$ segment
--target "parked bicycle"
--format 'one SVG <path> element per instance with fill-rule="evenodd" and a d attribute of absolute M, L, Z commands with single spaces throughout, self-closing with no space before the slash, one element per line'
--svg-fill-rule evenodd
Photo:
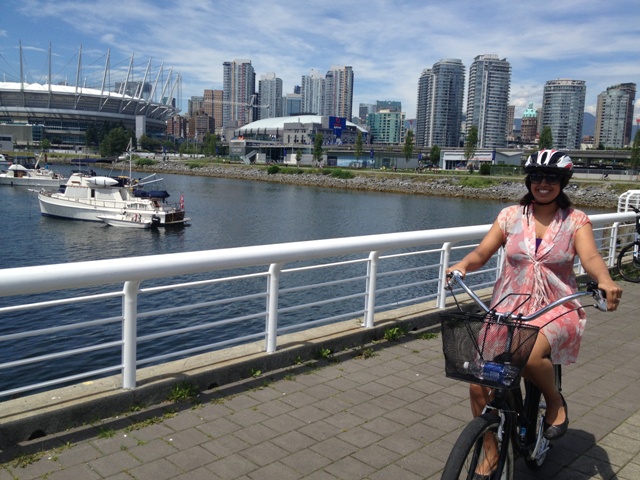
<path fill-rule="evenodd" d="M 580 291 L 559 299 L 528 316 L 496 311 L 500 303 L 491 309 L 466 285 L 459 272 L 453 272 L 447 287 L 453 292 L 453 282 L 457 283 L 481 309 L 481 313 L 464 313 L 459 305 L 458 312 L 448 312 L 441 315 L 443 345 L 446 375 L 452 378 L 493 388 L 493 398 L 481 415 L 475 418 L 463 429 L 450 454 L 443 471 L 442 480 L 485 478 L 505 480 L 513 479 L 515 458 L 522 456 L 527 466 L 533 470 L 540 469 L 550 448 L 550 441 L 543 436 L 545 405 L 539 389 L 529 381 L 521 382 L 521 372 L 527 361 L 537 337 L 539 328 L 526 323 L 569 301 L 589 294 L 596 301 L 593 306 L 603 311 L 607 311 L 607 303 L 594 281 L 587 282 L 587 291 Z M 486 460 L 495 461 L 497 455 L 497 469 L 489 477 L 476 475 L 477 468 Z M 561 391 L 561 365 L 554 365 L 557 389 Z M 531 295 L 524 294 L 523 303 L 529 299 Z"/>
<path fill-rule="evenodd" d="M 617 269 L 620 274 L 625 280 L 636 283 L 640 283 L 640 210 L 632 206 L 630 208 L 636 213 L 634 239 L 634 241 L 622 248 L 617 258 Z"/>

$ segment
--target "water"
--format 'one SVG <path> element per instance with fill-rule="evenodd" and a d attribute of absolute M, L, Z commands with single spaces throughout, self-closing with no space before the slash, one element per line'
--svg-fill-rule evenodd
<path fill-rule="evenodd" d="M 41 216 L 36 193 L 25 188 L 1 187 L 0 192 L 4 228 L 0 232 L 0 244 L 3 250 L 0 263 L 1 268 L 82 261 L 265 244 L 481 224 L 492 222 L 504 203 L 477 200 L 316 188 L 260 182 L 175 175 L 162 175 L 171 196 L 169 201 L 176 202 L 184 192 L 187 215 L 192 219 L 191 226 L 181 229 L 154 230 L 120 229 L 93 222 L 79 222 Z M 67 174 L 72 168 L 60 165 L 57 169 Z M 98 174 L 108 174 L 109 170 L 95 169 Z"/>
<path fill-rule="evenodd" d="M 24 188 L 0 187 L 4 227 L 0 232 L 0 267 L 6 268 L 190 251 L 419 230 L 491 223 L 505 203 L 499 202 L 305 187 L 272 183 L 164 174 L 165 185 L 175 203 L 184 192 L 187 213 L 192 225 L 181 229 L 138 230 L 109 227 L 100 223 L 72 221 L 41 216 L 36 193 Z M 100 308 L 75 305 L 48 309 L 46 314 L 31 312 L 0 316 L 0 334 L 36 329 L 95 317 L 95 311 L 119 313 L 119 300 Z M 78 345 L 117 340 L 120 332 L 118 323 L 95 332 L 76 332 L 69 338 L 37 338 L 12 347 L 5 344 L 0 349 L 0 363 L 18 357 L 50 353 L 54 347 L 74 348 Z M 58 374 L 61 366 L 57 364 L 0 372 L 0 391 L 15 384 L 16 375 L 27 383 Z M 139 322 L 139 335 L 174 327 L 188 325 L 199 320 L 198 313 L 189 313 L 161 319 L 146 319 Z M 176 347 L 190 348 L 194 339 L 173 337 L 140 346 L 139 354 L 146 358 Z M 119 349 L 114 351 L 83 355 L 78 360 L 69 360 L 71 373 L 85 364 L 97 369 L 95 362 L 102 361 L 109 365 L 119 363 Z M 189 301 L 209 301 L 230 294 L 221 287 L 188 294 Z M 141 299 L 141 311 L 155 307 L 162 301 L 158 297 Z M 248 311 L 225 312 L 231 316 L 249 313 L 252 307 L 248 302 L 238 307 Z M 232 286 L 237 292 L 248 293 L 252 287 L 247 283 Z M 297 302 L 304 303 L 304 298 L 282 298 L 282 306 Z M 283 315 L 282 324 L 300 321 Z M 257 331 L 264 328 L 263 320 L 255 322 Z M 56 167 L 67 175 L 72 167 Z M 98 174 L 110 174 L 108 170 L 95 168 Z M 264 300 L 260 300 L 259 308 L 264 309 Z M 233 329 L 223 334 L 234 336 Z M 8 300 L 0 298 L 0 306 Z"/>

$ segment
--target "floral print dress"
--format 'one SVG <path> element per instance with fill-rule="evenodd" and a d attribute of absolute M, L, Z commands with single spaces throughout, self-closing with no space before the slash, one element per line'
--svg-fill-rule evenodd
<path fill-rule="evenodd" d="M 502 299 L 499 307 L 500 311 L 511 311 L 526 315 L 559 298 L 577 291 L 577 283 L 573 268 L 576 252 L 574 244 L 575 232 L 590 222 L 588 216 L 582 212 L 571 208 L 558 210 L 546 231 L 543 238 L 536 241 L 535 222 L 532 209 L 525 210 L 521 205 L 504 208 L 499 214 L 497 220 L 503 235 L 503 243 L 505 258 L 501 275 L 495 285 L 492 301 L 492 306 Z M 551 346 L 551 358 L 553 363 L 560 364 L 574 363 L 577 359 L 581 339 L 586 323 L 586 315 L 577 300 L 556 308 L 530 323 L 542 327 L 540 333 L 545 335 Z M 522 304 L 530 296 L 529 300 Z"/>

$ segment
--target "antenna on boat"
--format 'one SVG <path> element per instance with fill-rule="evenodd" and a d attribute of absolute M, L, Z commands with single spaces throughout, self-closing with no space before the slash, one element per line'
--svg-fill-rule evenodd
<path fill-rule="evenodd" d="M 129 180 L 131 183 L 132 179 L 132 151 L 133 147 L 132 143 L 132 139 L 131 137 L 127 147 L 127 148 L 129 159 Z"/>

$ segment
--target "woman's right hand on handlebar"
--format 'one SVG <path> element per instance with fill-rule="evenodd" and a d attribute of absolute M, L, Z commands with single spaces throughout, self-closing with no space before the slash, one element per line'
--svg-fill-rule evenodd
<path fill-rule="evenodd" d="M 467 271 L 466 270 L 466 266 L 463 261 L 458 263 L 448 268 L 446 271 L 447 276 L 451 276 L 452 272 L 456 271 L 460 272 L 462 279 L 466 276 Z"/>

